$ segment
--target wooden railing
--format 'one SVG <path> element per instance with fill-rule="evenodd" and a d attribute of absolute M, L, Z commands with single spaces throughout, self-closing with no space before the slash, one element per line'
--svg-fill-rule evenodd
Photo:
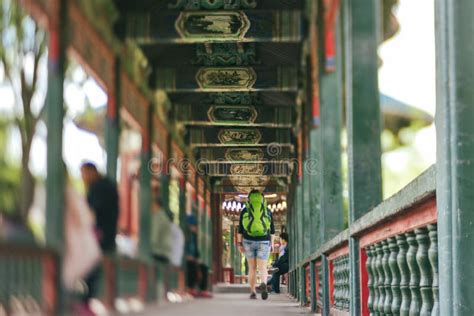
<path fill-rule="evenodd" d="M 311 256 L 294 266 L 290 273 L 290 294 L 304 302 L 315 301 L 311 305 L 313 310 L 324 314 L 335 315 L 349 315 L 351 306 L 359 305 L 361 315 L 438 315 L 438 264 L 437 215 L 435 189 L 435 169 L 431 168 L 394 196 L 388 199 L 354 223 L 347 229 L 325 244 Z M 351 281 L 351 259 L 349 244 L 350 238 L 358 245 L 357 260 L 358 264 L 359 284 L 357 291 L 360 298 L 360 304 L 351 304 L 352 292 L 350 287 Z M 314 278 L 311 279 L 310 266 L 314 264 Z M 298 280 L 302 270 L 305 280 Z"/>

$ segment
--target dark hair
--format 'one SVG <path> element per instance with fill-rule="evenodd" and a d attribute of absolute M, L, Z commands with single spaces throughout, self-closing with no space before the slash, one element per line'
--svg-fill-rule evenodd
<path fill-rule="evenodd" d="M 92 162 L 85 162 L 81 165 L 81 169 L 86 169 L 92 171 L 96 171 L 96 172 L 98 171 L 96 165 Z"/>
<path fill-rule="evenodd" d="M 280 239 L 282 239 L 286 241 L 288 244 L 288 240 L 289 236 L 288 233 L 284 232 L 283 231 L 280 235 Z"/>

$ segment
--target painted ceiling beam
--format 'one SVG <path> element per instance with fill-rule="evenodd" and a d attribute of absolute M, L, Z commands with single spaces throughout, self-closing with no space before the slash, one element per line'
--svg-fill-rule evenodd
<path fill-rule="evenodd" d="M 303 18 L 301 10 L 263 10 L 231 11 L 227 10 L 213 11 L 177 11 L 152 9 L 143 12 L 124 11 L 115 28 L 117 33 L 126 39 L 130 39 L 140 44 L 163 43 L 177 43 L 181 44 L 190 43 L 231 42 L 301 42 L 303 38 Z"/>
<path fill-rule="evenodd" d="M 264 42 L 262 43 L 216 43 L 176 45 L 177 44 L 147 44 L 141 45 L 141 49 L 152 65 L 156 67 L 201 66 L 247 66 L 251 65 L 268 66 L 299 66 L 302 50 L 301 43 L 273 42 Z"/>
<path fill-rule="evenodd" d="M 136 0 L 132 1 L 128 0 L 114 0 L 118 8 L 123 11 L 130 11 L 169 10 L 216 10 L 255 9 L 262 9 L 262 8 L 274 10 L 283 9 L 281 10 L 294 9 L 303 9 L 304 5 L 304 0 L 236 0 L 232 1 L 220 0 L 202 0 L 198 1 L 192 0 Z"/>
<path fill-rule="evenodd" d="M 205 147 L 211 145 L 218 147 L 248 147 L 250 146 L 267 147 L 271 144 L 277 144 L 283 146 L 288 145 L 292 146 L 293 138 L 290 130 L 286 129 L 274 129 L 252 128 L 218 128 L 214 127 L 200 128 L 189 127 L 189 142 L 192 147 L 200 146 Z"/>
<path fill-rule="evenodd" d="M 237 92 L 260 91 L 297 91 L 299 87 L 298 82 L 298 69 L 294 67 L 245 67 L 189 67 L 167 68 L 159 68 L 155 69 L 152 79 L 152 84 L 156 89 L 160 89 L 170 92 Z"/>
<path fill-rule="evenodd" d="M 245 105 L 266 106 L 285 106 L 294 107 L 297 97 L 297 91 L 289 92 L 263 91 L 258 92 L 202 92 L 198 93 L 188 92 L 169 92 L 168 97 L 174 105 L 205 104 Z"/>
<path fill-rule="evenodd" d="M 272 144 L 274 145 L 263 148 L 248 147 L 236 148 L 224 148 L 220 147 L 212 148 L 199 148 L 199 157 L 201 160 L 216 161 L 243 162 L 249 162 L 279 160 L 290 160 L 294 154 L 289 147 L 282 147 L 278 144 Z"/>
<path fill-rule="evenodd" d="M 256 127 L 279 128 L 292 128 L 294 124 L 294 109 L 290 107 L 266 107 L 250 105 L 217 105 L 198 104 L 194 105 L 175 105 L 175 120 L 189 126 L 241 126 Z"/>

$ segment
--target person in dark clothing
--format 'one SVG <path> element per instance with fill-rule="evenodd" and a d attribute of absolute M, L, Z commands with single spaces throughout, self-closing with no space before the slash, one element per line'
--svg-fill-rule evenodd
<path fill-rule="evenodd" d="M 109 252 L 114 252 L 116 247 L 115 238 L 116 240 L 117 224 L 119 213 L 119 198 L 117 188 L 115 183 L 107 178 L 102 176 L 98 171 L 96 167 L 93 163 L 88 162 L 83 164 L 81 167 L 81 175 L 87 189 L 87 201 L 95 216 L 97 232 L 101 248 L 104 253 Z"/>
<path fill-rule="evenodd" d="M 238 232 L 238 240 L 239 250 L 244 253 L 247 260 L 249 269 L 248 276 L 251 294 L 249 299 L 256 299 L 256 289 L 257 267 L 260 273 L 261 281 L 259 288 L 261 291 L 262 299 L 267 299 L 268 295 L 266 283 L 268 275 L 267 266 L 269 256 L 273 249 L 274 236 L 275 231 L 272 214 L 268 208 L 263 194 L 257 190 L 252 190 L 248 196 L 248 201 L 240 216 Z"/>
<path fill-rule="evenodd" d="M 208 285 L 209 271 L 208 266 L 198 260 L 200 256 L 198 246 L 198 229 L 196 217 L 192 215 L 187 216 L 188 231 L 185 248 L 186 260 L 186 284 L 187 290 L 192 296 L 206 298 L 211 298 L 212 296 L 208 291 Z M 198 291 L 196 290 L 196 286 L 198 287 Z"/>
<path fill-rule="evenodd" d="M 274 274 L 267 283 L 267 285 L 270 285 L 272 289 L 276 294 L 280 293 L 280 277 L 285 274 L 289 272 L 289 266 L 288 243 L 288 233 L 284 232 L 280 234 L 280 250 L 278 259 L 274 263 L 270 272 Z"/>
<path fill-rule="evenodd" d="M 81 165 L 81 175 L 87 190 L 87 201 L 95 217 L 96 227 L 96 232 L 100 247 L 103 253 L 114 253 L 116 248 L 116 242 L 117 224 L 119 213 L 119 198 L 116 184 L 99 173 L 96 167 L 93 163 L 88 162 Z M 92 298 L 96 296 L 97 284 L 101 274 L 100 266 L 98 266 L 86 277 L 85 282 L 88 289 L 87 294 L 83 296 L 83 301 L 87 302 Z"/>

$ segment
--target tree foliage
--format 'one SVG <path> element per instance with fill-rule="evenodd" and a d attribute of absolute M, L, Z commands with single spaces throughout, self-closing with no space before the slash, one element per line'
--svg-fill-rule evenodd
<path fill-rule="evenodd" d="M 21 178 L 20 203 L 19 210 L 22 217 L 26 218 L 29 209 L 33 202 L 34 196 L 35 180 L 29 168 L 29 161 L 33 140 L 38 123 L 41 119 L 45 109 L 44 102 L 44 91 L 40 90 L 41 85 L 42 71 L 46 71 L 46 67 L 40 67 L 46 61 L 47 46 L 46 35 L 15 1 L 9 0 L 3 0 L 0 4 L 0 38 L 2 42 L 0 46 L 0 66 L 3 73 L 2 84 L 8 86 L 14 93 L 14 123 L 18 129 L 21 139 L 22 158 L 21 163 Z"/>

